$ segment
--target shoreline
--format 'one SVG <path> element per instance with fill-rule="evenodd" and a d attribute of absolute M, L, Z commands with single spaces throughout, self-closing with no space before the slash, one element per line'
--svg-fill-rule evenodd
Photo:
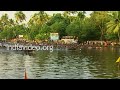
<path fill-rule="evenodd" d="M 113 45 L 115 46 L 109 45 L 106 46 L 102 45 L 95 45 L 97 44 L 92 45 L 84 44 L 86 45 L 76 44 L 53 44 L 55 43 L 51 44 L 27 44 L 21 43 L 23 44 L 19 43 L 11 43 L 7 42 L 5 43 L 1 43 L 0 45 L 0 49 L 6 49 L 7 51 L 7 47 L 5 46 L 10 45 L 17 45 L 15 44 L 26 46 L 26 45 L 30 46 L 28 45 L 38 46 L 42 46 L 40 47 L 45 46 L 51 46 L 49 45 L 53 46 L 53 50 L 81 50 L 82 48 L 89 49 L 100 49 L 105 47 L 112 48 L 120 48 L 120 45 Z M 15 50 L 17 51 L 27 51 L 29 52 L 34 51 L 38 51 L 36 50 Z M 10 50 L 13 51 L 14 51 L 14 50 Z"/>

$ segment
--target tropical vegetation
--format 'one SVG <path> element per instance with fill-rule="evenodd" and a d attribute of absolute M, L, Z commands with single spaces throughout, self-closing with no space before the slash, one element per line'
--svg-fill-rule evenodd
<path fill-rule="evenodd" d="M 26 15 L 21 11 L 17 11 L 14 16 L 16 18 L 14 19 L 10 19 L 8 15 L 9 14 L 3 14 L 0 18 L 0 39 L 5 39 L 10 40 L 16 38 L 17 38 L 18 35 L 24 35 L 24 38 L 28 40 L 49 40 L 50 33 L 59 33 L 60 37 L 60 39 L 64 36 L 73 36 L 78 37 L 79 41 L 80 42 L 90 40 L 104 40 L 119 41 L 120 43 L 120 11 L 93 11 L 90 15 L 90 17 L 87 17 L 85 11 L 63 11 L 63 13 L 56 13 L 51 16 L 49 15 L 44 11 L 40 11 L 32 16 L 26 24 Z"/>

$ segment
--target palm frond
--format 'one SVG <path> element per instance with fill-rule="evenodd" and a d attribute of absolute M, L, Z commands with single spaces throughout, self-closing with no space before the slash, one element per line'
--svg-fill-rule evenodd
<path fill-rule="evenodd" d="M 114 21 L 111 21 L 107 23 L 106 26 L 108 28 L 116 24 L 115 23 Z"/>
<path fill-rule="evenodd" d="M 118 18 L 120 21 L 120 11 L 118 11 Z"/>
<path fill-rule="evenodd" d="M 107 32 L 106 30 L 107 33 L 112 33 L 114 30 L 116 26 L 116 24 L 112 25 L 111 27 L 107 28 Z"/>
<path fill-rule="evenodd" d="M 119 25 L 116 25 L 115 29 L 113 31 L 114 33 L 118 33 L 119 29 Z"/>
<path fill-rule="evenodd" d="M 112 14 L 112 15 L 114 19 L 117 18 L 118 18 L 118 12 L 116 11 L 115 10 Z"/>

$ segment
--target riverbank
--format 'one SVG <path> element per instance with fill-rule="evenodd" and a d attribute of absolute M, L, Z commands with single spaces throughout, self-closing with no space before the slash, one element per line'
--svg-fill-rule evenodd
<path fill-rule="evenodd" d="M 49 50 L 47 49 L 51 50 L 49 49 L 58 50 L 81 50 L 82 48 L 91 49 L 100 49 L 104 47 L 115 47 L 120 48 L 120 45 L 117 44 L 113 46 L 114 45 L 109 44 L 105 45 L 95 44 L 90 45 L 92 44 L 57 44 L 55 43 L 51 44 L 45 43 L 37 44 L 39 43 L 35 44 L 27 43 L 28 44 L 22 43 L 17 43 L 3 42 L 5 43 L 0 43 L 0 48 L 7 49 L 8 49 L 8 45 L 9 47 L 12 46 L 13 46 L 13 49 L 16 50 L 15 48 L 21 48 L 22 45 L 22 49 L 19 49 L 22 51 L 26 51 L 31 52 L 29 51 L 34 51 L 37 49 L 32 50 L 32 49 L 25 50 L 27 49 L 23 49 L 25 47 L 32 46 L 33 47 L 34 45 L 34 49 L 36 46 L 38 48 L 39 45 L 41 51 L 42 50 Z"/>

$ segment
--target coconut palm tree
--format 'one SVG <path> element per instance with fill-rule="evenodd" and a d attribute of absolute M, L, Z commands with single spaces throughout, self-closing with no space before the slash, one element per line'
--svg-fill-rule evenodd
<path fill-rule="evenodd" d="M 49 20 L 49 18 L 48 14 L 43 11 L 39 11 L 39 12 L 34 14 L 32 18 L 29 20 L 29 24 L 36 24 L 41 26 Z"/>
<path fill-rule="evenodd" d="M 82 12 L 78 12 L 77 17 L 80 19 L 84 19 L 85 17 L 85 13 L 87 12 L 83 11 Z"/>
<path fill-rule="evenodd" d="M 23 20 L 26 20 L 26 16 L 25 15 L 22 11 L 19 11 L 15 13 L 15 18 L 17 23 L 23 22 Z"/>
<path fill-rule="evenodd" d="M 112 11 L 112 16 L 111 21 L 107 23 L 107 33 L 117 33 L 118 34 L 119 44 L 120 42 L 120 11 L 114 11 L 113 13 Z"/>
<path fill-rule="evenodd" d="M 15 23 L 13 19 L 9 19 L 9 25 L 11 26 L 15 26 Z"/>
<path fill-rule="evenodd" d="M 73 16 L 79 12 L 75 11 L 65 11 L 64 10 L 63 15 L 65 18 L 69 18 L 70 22 L 73 22 L 75 20 L 75 16 Z"/>
<path fill-rule="evenodd" d="M 10 26 L 9 25 L 9 21 L 8 14 L 3 14 L 0 19 L 1 25 L 0 24 L 1 28 L 2 29 L 4 30 L 6 27 Z"/>

